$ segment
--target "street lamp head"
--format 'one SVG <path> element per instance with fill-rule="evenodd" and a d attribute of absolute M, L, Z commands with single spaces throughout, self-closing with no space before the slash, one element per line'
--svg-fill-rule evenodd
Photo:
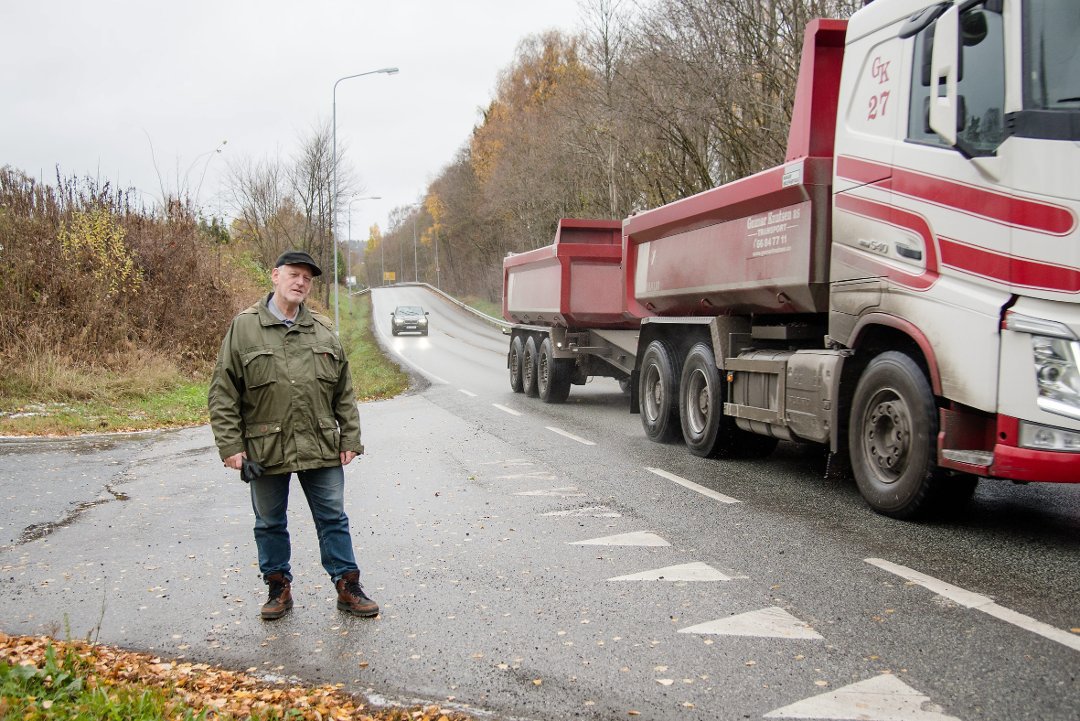
<path fill-rule="evenodd" d="M 396 67 L 387 67 L 374 72 L 380 73 L 384 73 L 390 75 L 397 74 L 400 70 Z"/>

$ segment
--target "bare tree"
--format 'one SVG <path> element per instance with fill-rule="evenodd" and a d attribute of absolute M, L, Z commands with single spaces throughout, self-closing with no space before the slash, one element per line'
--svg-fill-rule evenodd
<path fill-rule="evenodd" d="M 273 159 L 254 161 L 249 158 L 237 158 L 228 163 L 228 190 L 230 203 L 235 217 L 234 229 L 238 239 L 251 245 L 257 256 L 268 268 L 282 248 L 293 244 L 296 239 L 293 235 L 297 230 L 288 223 L 283 223 L 282 211 L 290 197 L 283 177 L 286 173 L 279 160 Z"/>

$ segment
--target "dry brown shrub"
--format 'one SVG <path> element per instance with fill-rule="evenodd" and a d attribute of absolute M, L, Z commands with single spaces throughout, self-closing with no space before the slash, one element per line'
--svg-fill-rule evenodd
<path fill-rule="evenodd" d="M 132 195 L 92 181 L 59 178 L 56 187 L 43 185 L 16 170 L 0 168 L 0 365 L 26 375 L 26 382 L 55 382 L 63 377 L 61 367 L 84 373 L 96 368 L 118 371 L 137 368 L 150 379 L 205 371 L 212 363 L 227 323 L 259 293 L 250 275 L 237 267 L 230 255 L 235 252 L 224 239 L 204 231 L 189 205 L 174 200 L 164 214 L 135 205 Z"/>

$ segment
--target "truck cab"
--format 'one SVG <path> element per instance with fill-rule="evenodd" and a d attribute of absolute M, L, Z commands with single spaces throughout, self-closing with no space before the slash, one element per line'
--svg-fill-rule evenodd
<path fill-rule="evenodd" d="M 923 0 L 871 3 L 849 21 L 838 109 L 835 153 L 829 339 L 856 352 L 908 340 L 939 401 L 938 466 L 956 471 L 1017 480 L 1077 481 L 1080 444 L 1080 55 L 1075 38 L 1080 30 L 1080 4 L 1045 0 L 971 0 L 927 6 Z"/>

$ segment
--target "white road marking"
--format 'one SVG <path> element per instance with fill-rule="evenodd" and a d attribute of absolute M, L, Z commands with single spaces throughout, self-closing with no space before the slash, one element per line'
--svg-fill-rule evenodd
<path fill-rule="evenodd" d="M 1080 637 L 997 604 L 989 597 L 963 589 L 901 565 L 877 558 L 866 558 L 865 562 L 906 579 L 954 602 L 962 606 L 980 611 L 1006 622 L 1066 646 L 1080 652 Z"/>
<path fill-rule="evenodd" d="M 521 416 L 522 413 L 502 405 L 495 403 L 491 404 L 496 408 L 511 415 L 516 416 Z"/>
<path fill-rule="evenodd" d="M 871 721 L 961 721 L 956 717 L 940 713 L 941 709 L 927 697 L 892 675 L 885 674 L 799 701 L 766 714 L 765 718 L 856 719 Z"/>
<path fill-rule="evenodd" d="M 460 392 L 470 397 L 477 397 L 477 394 L 465 389 L 458 389 L 459 391 Z"/>
<path fill-rule="evenodd" d="M 583 517 L 606 518 L 620 518 L 621 514 L 602 505 L 574 509 L 548 512 L 539 515 L 547 517 Z"/>
<path fill-rule="evenodd" d="M 397 357 L 423 375 L 424 375 L 436 382 L 444 384 L 449 384 L 448 381 L 428 371 L 410 359 L 400 353 L 396 353 Z"/>
<path fill-rule="evenodd" d="M 681 629 L 679 633 L 787 638 L 792 639 L 809 639 L 820 640 L 824 638 L 810 626 L 779 607 L 766 608 L 708 622 Z"/>
<path fill-rule="evenodd" d="M 646 470 L 654 474 L 671 481 L 691 490 L 723 503 L 730 504 L 739 503 L 739 500 L 712 490 L 671 473 L 655 468 L 649 467 L 645 467 Z"/>
<path fill-rule="evenodd" d="M 506 460 L 500 460 L 481 462 L 480 465 L 492 465 L 515 466 L 530 466 L 535 464 L 527 459 L 508 459 Z"/>
<path fill-rule="evenodd" d="M 548 430 L 585 445 L 591 446 L 595 446 L 596 443 L 583 438 L 556 427 L 544 427 Z"/>
<path fill-rule="evenodd" d="M 649 581 L 660 580 L 672 582 L 699 582 L 728 581 L 733 578 L 702 562 L 692 562 L 633 574 L 610 578 L 607 581 Z"/>
<path fill-rule="evenodd" d="M 670 546 L 670 543 L 654 533 L 643 531 L 639 531 L 574 542 L 567 542 L 571 545 L 592 545 L 615 546 L 647 546 L 651 547 Z"/>
<path fill-rule="evenodd" d="M 556 480 L 556 476 L 552 472 L 540 470 L 526 473 L 513 474 L 494 477 L 498 480 L 534 479 L 543 480 Z"/>
<path fill-rule="evenodd" d="M 513 495 L 521 496 L 544 497 L 583 497 L 587 495 L 581 492 L 575 487 L 562 487 L 558 488 L 530 491 L 516 493 Z"/>

